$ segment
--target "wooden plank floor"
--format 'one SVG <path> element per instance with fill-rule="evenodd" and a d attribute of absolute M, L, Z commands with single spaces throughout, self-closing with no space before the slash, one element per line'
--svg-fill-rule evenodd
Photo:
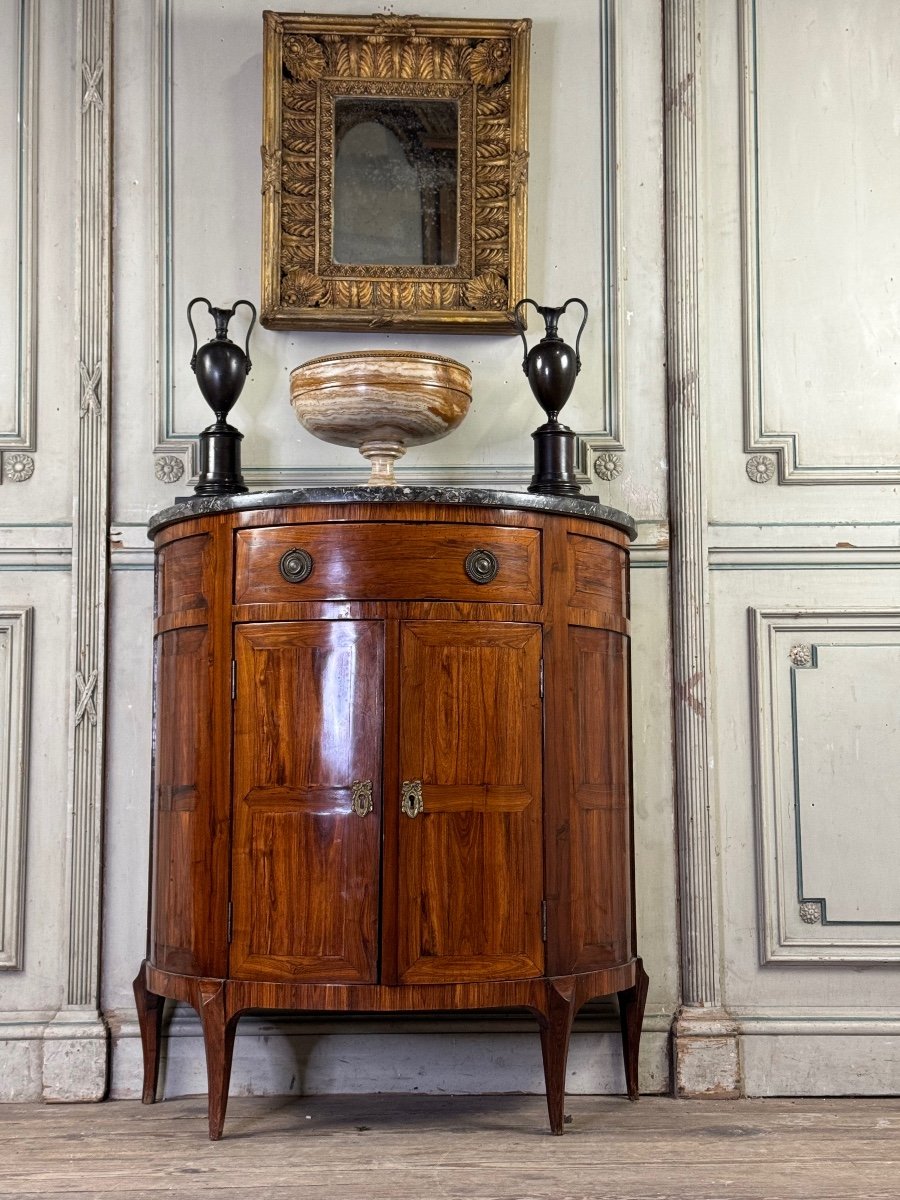
<path fill-rule="evenodd" d="M 543 1100 L 535 1097 L 444 1097 L 383 1095 L 297 1098 L 235 1098 L 230 1101 L 224 1139 L 216 1145 L 207 1140 L 205 1099 L 167 1101 L 148 1108 L 126 1100 L 96 1105 L 0 1105 L 0 1198 L 40 1197 L 44 1200 L 156 1200 L 163 1196 L 232 1200 L 549 1200 L 783 1200 L 876 1200 L 900 1197 L 900 1099 L 690 1101 L 645 1097 L 635 1106 L 620 1098 L 571 1097 L 566 1105 L 572 1119 L 561 1139 L 548 1134 Z"/>

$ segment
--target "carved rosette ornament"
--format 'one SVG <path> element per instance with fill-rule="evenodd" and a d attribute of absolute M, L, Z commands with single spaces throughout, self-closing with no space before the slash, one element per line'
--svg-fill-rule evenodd
<path fill-rule="evenodd" d="M 491 271 L 478 276 L 465 286 L 464 291 L 465 302 L 469 307 L 477 309 L 505 309 L 508 305 L 509 299 L 506 279 L 497 272 Z"/>
<path fill-rule="evenodd" d="M 746 473 L 752 482 L 762 484 L 769 482 L 775 476 L 775 461 L 770 455 L 752 455 L 746 462 Z"/>
<path fill-rule="evenodd" d="M 468 62 L 470 76 L 475 82 L 488 86 L 497 84 L 504 80 L 509 72 L 511 64 L 510 47 L 508 41 L 486 40 L 479 43 L 472 52 Z"/>
<path fill-rule="evenodd" d="M 301 268 L 286 271 L 283 278 L 282 296 L 285 301 L 295 307 L 317 307 L 330 298 L 330 290 L 324 282 L 317 276 Z"/>
<path fill-rule="evenodd" d="M 812 649 L 810 645 L 798 644 L 791 647 L 789 651 L 789 656 L 790 660 L 795 667 L 802 668 L 809 667 L 812 662 Z"/>
<path fill-rule="evenodd" d="M 160 482 L 171 484 L 180 480 L 184 473 L 184 464 L 180 458 L 170 455 L 161 455 L 156 458 L 155 465 L 155 475 Z"/>
<path fill-rule="evenodd" d="M 456 20 L 378 15 L 371 17 L 331 17 L 292 13 L 265 13 L 265 97 L 263 161 L 263 254 L 262 323 L 273 328 L 363 329 L 388 324 L 399 330 L 440 331 L 455 323 L 465 329 L 515 333 L 511 309 L 525 285 L 525 198 L 527 175 L 527 72 L 531 21 Z M 340 136 L 335 125 L 336 104 L 350 97 L 367 101 L 409 99 L 409 109 L 425 121 L 436 100 L 451 104 L 456 115 L 455 255 L 427 264 L 344 262 L 333 258 L 335 165 Z M 448 134 L 436 128 L 436 146 Z"/>
<path fill-rule="evenodd" d="M 799 909 L 799 913 L 801 920 L 808 924 L 817 924 L 821 922 L 822 918 L 822 911 L 820 902 L 809 901 L 800 904 Z"/>
<path fill-rule="evenodd" d="M 594 461 L 594 472 L 602 480 L 609 482 L 621 475 L 623 467 L 621 457 L 615 453 L 605 452 L 598 455 Z"/>
<path fill-rule="evenodd" d="M 24 482 L 31 478 L 34 472 L 35 465 L 34 458 L 30 455 L 22 453 L 12 453 L 4 455 L 3 467 L 6 478 L 11 482 Z"/>
<path fill-rule="evenodd" d="M 306 80 L 319 78 L 324 72 L 326 67 L 326 57 L 321 46 L 310 36 L 291 36 L 284 39 L 283 48 L 283 63 L 294 80 Z"/>

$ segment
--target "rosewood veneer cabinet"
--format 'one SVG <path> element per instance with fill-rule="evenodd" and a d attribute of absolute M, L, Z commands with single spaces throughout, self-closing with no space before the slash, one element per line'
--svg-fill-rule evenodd
<path fill-rule="evenodd" d="M 200 1013 L 207 1060 L 210 1138 L 222 1134 L 236 1025 L 247 1009 L 385 1013 L 523 1007 L 539 1023 L 551 1130 L 562 1134 L 566 1060 L 573 1016 L 590 998 L 618 994 L 628 1096 L 638 1098 L 638 1049 L 648 980 L 636 951 L 629 733 L 628 543 L 634 532 L 630 517 L 587 500 L 468 490 L 323 488 L 187 501 L 154 517 L 150 531 L 156 547 L 154 771 L 149 949 L 134 984 L 144 1055 L 144 1103 L 156 1099 L 164 997 L 189 1003 Z"/>

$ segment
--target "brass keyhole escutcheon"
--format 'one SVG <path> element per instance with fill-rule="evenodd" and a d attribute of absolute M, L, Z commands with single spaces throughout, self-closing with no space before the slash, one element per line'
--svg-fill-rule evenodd
<path fill-rule="evenodd" d="M 352 791 L 351 806 L 353 811 L 358 817 L 363 818 L 373 810 L 373 783 L 369 780 L 353 782 L 351 786 Z"/>
<path fill-rule="evenodd" d="M 401 811 L 410 818 L 414 818 L 422 812 L 424 805 L 422 791 L 422 783 L 419 779 L 414 781 L 403 781 L 401 793 Z"/>

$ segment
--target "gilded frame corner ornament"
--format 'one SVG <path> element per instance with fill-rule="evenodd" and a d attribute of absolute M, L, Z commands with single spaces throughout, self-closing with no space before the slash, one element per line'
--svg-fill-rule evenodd
<path fill-rule="evenodd" d="M 528 71 L 531 21 L 334 16 L 265 12 L 264 17 L 264 121 L 262 153 L 262 324 L 275 329 L 367 330 L 384 329 L 415 332 L 517 333 L 512 317 L 515 302 L 525 293 L 528 137 Z M 377 266 L 334 263 L 331 252 L 335 98 L 351 96 L 457 100 L 459 107 L 458 188 L 459 233 L 457 262 L 451 266 Z"/>

